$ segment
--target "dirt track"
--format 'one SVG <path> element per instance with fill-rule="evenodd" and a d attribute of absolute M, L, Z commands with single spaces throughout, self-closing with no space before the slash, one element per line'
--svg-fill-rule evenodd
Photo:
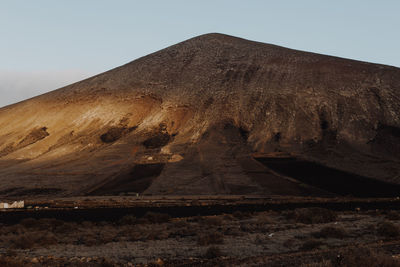
<path fill-rule="evenodd" d="M 107 198 L 103 197 L 90 199 L 90 198 L 81 199 L 77 198 L 69 199 L 61 199 L 54 201 L 26 202 L 31 208 L 11 210 L 3 210 L 0 214 L 0 223 L 12 224 L 16 223 L 25 218 L 53 218 L 68 221 L 92 221 L 96 222 L 103 221 L 117 221 L 127 215 L 131 214 L 137 217 L 141 217 L 149 212 L 164 213 L 172 217 L 179 217 L 204 216 L 226 214 L 231 214 L 237 211 L 244 212 L 279 211 L 292 210 L 298 208 L 318 207 L 338 211 L 394 210 L 400 209 L 400 198 L 365 199 L 347 198 L 321 198 L 317 199 L 309 198 L 298 198 L 294 199 L 276 198 L 276 199 L 261 197 L 245 196 L 231 196 L 214 198 L 210 197 L 202 197 L 191 199 L 176 196 L 171 198 L 131 197 L 117 197 Z"/>

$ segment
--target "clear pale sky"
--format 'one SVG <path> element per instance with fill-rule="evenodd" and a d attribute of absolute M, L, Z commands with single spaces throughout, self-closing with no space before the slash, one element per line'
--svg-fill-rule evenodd
<path fill-rule="evenodd" d="M 24 0 L 0 0 L 0 106 L 4 106 L 65 85 L 113 68 L 160 49 L 198 35 L 211 32 L 218 32 L 258 41 L 275 44 L 291 48 L 395 66 L 400 67 L 400 1 L 396 0 L 288 0 L 272 1 L 206 0 L 200 1 L 178 0 L 160 1 L 88 0 Z"/>

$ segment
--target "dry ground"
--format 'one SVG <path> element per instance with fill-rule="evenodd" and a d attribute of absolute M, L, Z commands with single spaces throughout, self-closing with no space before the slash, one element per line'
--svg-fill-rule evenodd
<path fill-rule="evenodd" d="M 167 214 L 149 213 L 139 219 L 130 214 L 115 222 L 69 222 L 53 219 L 24 219 L 18 224 L 0 226 L 0 266 L 127 266 L 148 264 L 178 266 L 230 265 L 259 266 L 267 264 L 273 266 L 362 266 L 400 266 L 396 255 L 400 253 L 400 214 L 396 211 L 335 212 L 319 208 L 305 208 L 290 211 L 247 213 L 239 212 L 215 216 L 200 216 L 184 218 L 170 218 Z"/>

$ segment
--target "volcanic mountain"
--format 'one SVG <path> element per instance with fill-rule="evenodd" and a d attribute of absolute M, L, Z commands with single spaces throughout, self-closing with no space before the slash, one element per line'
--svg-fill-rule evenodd
<path fill-rule="evenodd" d="M 199 36 L 138 59 L 120 67 L 68 86 L 0 109 L 0 196 L 9 198 L 55 196 L 101 195 L 137 193 L 158 195 L 239 194 L 280 195 L 336 195 L 377 196 L 396 195 L 400 187 L 400 69 L 393 67 L 304 52 L 220 34 L 213 33 Z"/>

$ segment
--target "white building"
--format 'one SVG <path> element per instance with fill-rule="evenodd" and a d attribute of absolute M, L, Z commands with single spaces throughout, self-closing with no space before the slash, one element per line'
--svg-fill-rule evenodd
<path fill-rule="evenodd" d="M 23 200 L 21 201 L 14 201 L 14 202 L 10 204 L 6 202 L 0 202 L 0 209 L 17 208 L 24 208 L 24 202 Z"/>

